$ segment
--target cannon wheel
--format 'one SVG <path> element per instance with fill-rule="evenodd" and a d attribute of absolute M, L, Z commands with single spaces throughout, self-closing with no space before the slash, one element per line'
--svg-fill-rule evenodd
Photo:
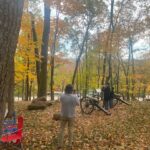
<path fill-rule="evenodd" d="M 94 109 L 94 105 L 92 103 L 90 98 L 84 97 L 80 100 L 80 105 L 82 113 L 89 114 L 91 114 L 92 113 Z"/>

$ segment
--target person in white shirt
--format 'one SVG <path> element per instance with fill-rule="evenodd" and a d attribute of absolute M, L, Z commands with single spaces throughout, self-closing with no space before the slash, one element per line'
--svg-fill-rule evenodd
<path fill-rule="evenodd" d="M 79 106 L 79 101 L 78 97 L 73 94 L 73 86 L 70 84 L 68 84 L 65 88 L 65 93 L 60 97 L 61 109 L 61 120 L 60 131 L 58 139 L 58 149 L 61 149 L 63 146 L 64 135 L 64 131 L 67 123 L 68 127 L 69 144 L 69 148 L 70 147 L 72 146 L 73 138 L 73 128 L 75 116 L 75 107 L 78 106 Z"/>

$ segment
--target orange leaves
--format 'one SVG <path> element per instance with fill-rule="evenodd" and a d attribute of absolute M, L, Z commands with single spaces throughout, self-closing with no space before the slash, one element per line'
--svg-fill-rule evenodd
<path fill-rule="evenodd" d="M 31 27 L 31 17 L 29 13 L 24 12 L 21 26 L 21 30 L 19 38 L 18 43 L 17 49 L 15 57 L 15 82 L 20 82 L 25 79 L 25 77 L 28 73 L 29 80 L 35 80 L 36 77 L 35 72 L 35 61 L 40 58 L 36 58 L 35 55 L 35 51 L 34 53 L 35 48 L 39 47 L 39 42 L 33 42 L 32 38 Z"/>
<path fill-rule="evenodd" d="M 70 80 L 72 76 L 73 68 L 74 70 L 73 64 L 72 62 L 65 58 L 64 58 L 63 54 L 59 53 L 61 54 L 56 55 L 55 58 L 55 73 L 54 77 L 55 83 L 55 87 L 58 91 L 58 89 L 61 90 L 64 85 L 65 87 L 65 84 L 70 83 Z"/>
<path fill-rule="evenodd" d="M 83 13 L 85 10 L 84 4 L 83 6 L 82 3 L 78 1 L 74 0 L 66 0 L 63 8 L 63 11 L 67 13 L 65 14 L 73 15 L 81 13 Z"/>
<path fill-rule="evenodd" d="M 84 149 L 82 150 L 111 149 L 123 150 L 126 149 L 143 149 L 148 147 L 150 142 L 149 136 L 150 136 L 149 126 L 150 122 L 149 117 L 149 112 L 150 114 L 149 107 L 150 107 L 149 103 L 143 102 L 140 103 L 136 102 L 129 107 L 124 106 L 126 105 L 120 105 L 116 106 L 116 108 L 111 110 L 112 114 L 111 116 L 106 116 L 99 111 L 95 111 L 90 115 L 85 115 L 80 113 L 80 108 L 77 109 L 78 112 L 74 127 L 74 135 L 73 150 L 79 150 Z M 60 107 L 59 103 L 55 103 L 49 108 L 43 111 L 27 111 L 26 108 L 29 102 L 17 102 L 16 105 L 17 112 L 18 114 L 22 113 L 25 119 L 24 128 L 24 138 L 23 143 L 25 149 L 44 149 L 55 150 L 57 146 L 58 135 L 60 124 L 60 122 L 56 122 L 52 120 L 53 114 L 58 111 Z M 67 141 L 66 131 L 64 141 L 65 149 L 67 149 Z"/>
<path fill-rule="evenodd" d="M 59 30 L 59 34 L 63 35 L 68 33 L 68 29 L 69 25 L 63 20 L 59 20 L 58 26 Z"/>
<path fill-rule="evenodd" d="M 30 26 L 31 28 L 30 14 L 25 12 L 24 12 L 22 17 L 21 30 L 20 35 L 21 33 L 24 34 L 30 33 L 31 29 Z M 27 32 L 22 32 L 23 30 Z"/>
<path fill-rule="evenodd" d="M 144 76 L 143 74 L 135 74 L 131 76 L 133 79 L 138 80 L 142 79 Z"/>
<path fill-rule="evenodd" d="M 68 29 L 69 26 L 63 19 L 59 18 L 58 23 L 58 29 L 57 40 L 56 38 L 57 42 L 57 46 L 58 45 L 59 39 L 59 37 L 64 35 L 64 37 L 66 33 L 67 35 L 69 30 Z M 52 47 L 54 39 L 52 38 L 54 38 L 55 30 L 56 23 L 56 19 L 54 18 L 55 19 L 51 19 L 51 29 L 50 40 L 49 45 Z"/>
<path fill-rule="evenodd" d="M 147 87 L 147 92 L 149 92 L 150 94 L 150 83 Z"/>
<path fill-rule="evenodd" d="M 60 8 L 62 0 L 45 0 L 43 1 L 51 7 L 55 7 L 54 6 L 58 8 Z"/>
<path fill-rule="evenodd" d="M 71 15 L 80 14 L 78 13 L 83 13 L 85 11 L 85 7 L 80 1 L 72 0 L 54 0 L 56 1 L 52 0 L 43 0 L 52 7 L 57 8 L 64 14 Z"/>

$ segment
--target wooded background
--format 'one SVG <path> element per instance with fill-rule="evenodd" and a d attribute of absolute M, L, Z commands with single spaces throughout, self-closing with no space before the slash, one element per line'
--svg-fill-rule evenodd
<path fill-rule="evenodd" d="M 63 91 L 65 84 L 73 82 L 72 83 L 77 91 L 94 88 L 101 88 L 107 79 L 115 89 L 116 92 L 120 92 L 129 99 L 131 97 L 143 97 L 150 92 L 149 80 L 149 70 L 150 46 L 149 27 L 150 25 L 149 4 L 148 0 L 141 1 L 139 0 L 112 0 L 108 1 L 98 0 L 81 0 L 77 1 L 73 0 L 65 0 L 61 1 L 57 0 L 49 0 L 45 1 L 35 0 L 26 0 L 24 7 L 20 35 L 15 57 L 15 95 L 21 96 L 25 100 L 31 99 L 31 95 L 45 96 L 48 92 L 52 93 L 50 98 L 54 100 L 53 91 Z M 42 12 L 44 9 L 44 15 Z"/>
<path fill-rule="evenodd" d="M 54 91 L 63 91 L 65 84 L 72 83 L 77 92 L 81 92 L 87 90 L 95 88 L 101 88 L 108 80 L 111 85 L 115 87 L 115 92 L 123 94 L 128 100 L 149 95 L 150 89 L 149 79 L 150 73 L 149 69 L 150 49 L 150 32 L 149 28 L 150 24 L 149 1 L 147 0 L 142 1 L 138 0 L 111 0 L 107 1 L 103 0 L 44 0 L 33 0 L 17 1 L 9 3 L 9 0 L 7 1 L 1 1 L 0 9 L 1 13 L 0 26 L 1 36 L 0 51 L 0 84 L 1 102 L 9 100 L 12 108 L 13 106 L 14 96 L 22 97 L 23 100 L 30 100 L 34 97 L 39 97 L 46 96 L 49 92 L 52 100 L 54 100 Z M 15 12 L 7 11 L 10 9 L 15 9 Z"/>

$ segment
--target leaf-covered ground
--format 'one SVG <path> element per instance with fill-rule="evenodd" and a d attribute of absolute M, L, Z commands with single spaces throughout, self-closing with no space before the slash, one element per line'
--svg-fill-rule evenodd
<path fill-rule="evenodd" d="M 150 150 L 150 102 L 134 102 L 131 106 L 127 106 L 123 104 L 117 106 L 111 110 L 112 114 L 111 116 L 106 116 L 103 112 L 95 110 L 91 115 L 85 115 L 81 114 L 79 107 L 78 112 L 74 130 L 74 139 L 73 150 Z M 59 110 L 59 103 L 55 103 L 54 105 L 49 107 L 43 111 L 29 111 L 25 108 L 27 108 L 28 102 L 17 102 L 16 104 L 17 114 L 22 114 L 24 117 L 24 136 L 23 145 L 26 150 L 56 150 L 57 144 L 57 137 L 59 129 L 59 121 L 52 121 L 52 115 Z M 65 139 L 65 145 L 66 145 L 64 149 L 67 149 L 67 133 Z"/>

